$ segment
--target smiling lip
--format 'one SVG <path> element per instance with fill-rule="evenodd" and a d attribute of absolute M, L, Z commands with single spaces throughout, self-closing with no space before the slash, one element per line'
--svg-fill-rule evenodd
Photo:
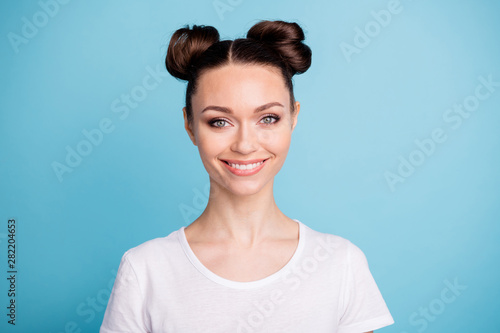
<path fill-rule="evenodd" d="M 234 174 L 238 176 L 249 176 L 255 174 L 261 170 L 264 166 L 267 160 L 268 159 L 256 159 L 252 160 L 243 161 L 233 160 L 221 160 L 221 161 L 228 170 Z M 242 165 L 246 165 L 255 163 L 259 163 L 257 162 L 263 162 L 262 164 L 252 169 L 248 170 L 244 170 L 235 168 L 228 164 L 229 163 Z"/>
<path fill-rule="evenodd" d="M 244 165 L 256 163 L 267 160 L 268 159 L 255 159 L 253 160 L 242 161 L 238 160 L 221 160 L 221 161 L 230 163 L 235 164 Z"/>

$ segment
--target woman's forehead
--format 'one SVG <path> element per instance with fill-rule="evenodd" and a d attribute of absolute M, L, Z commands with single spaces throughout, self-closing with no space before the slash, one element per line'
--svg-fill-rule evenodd
<path fill-rule="evenodd" d="M 196 92 L 193 96 L 193 104 L 221 103 L 238 104 L 254 104 L 267 103 L 272 100 L 281 101 L 285 101 L 289 98 L 289 94 L 283 78 L 279 70 L 269 66 L 255 65 L 247 65 L 232 64 L 208 70 L 201 75 L 198 80 Z"/>

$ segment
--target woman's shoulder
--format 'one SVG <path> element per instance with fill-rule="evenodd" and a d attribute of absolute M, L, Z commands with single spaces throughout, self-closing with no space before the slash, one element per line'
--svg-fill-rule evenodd
<path fill-rule="evenodd" d="M 180 250 L 181 250 L 179 242 L 178 235 L 181 229 L 177 229 L 177 230 L 170 232 L 167 236 L 159 237 L 152 239 L 146 241 L 136 246 L 129 249 L 124 253 L 123 257 L 129 260 L 133 261 L 137 261 L 154 260 L 157 258 L 165 256 L 168 254 L 169 256 L 174 255 Z"/>
<path fill-rule="evenodd" d="M 307 244 L 308 242 L 308 247 L 315 249 L 318 251 L 321 249 L 331 254 L 335 253 L 335 254 L 347 256 L 363 254 L 360 248 L 348 239 L 342 236 L 332 233 L 317 230 L 304 224 L 303 223 L 305 234 Z"/>

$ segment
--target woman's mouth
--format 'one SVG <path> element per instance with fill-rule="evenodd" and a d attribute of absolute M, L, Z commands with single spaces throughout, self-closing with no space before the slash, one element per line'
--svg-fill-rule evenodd
<path fill-rule="evenodd" d="M 221 160 L 227 169 L 236 175 L 241 176 L 248 176 L 252 175 L 256 173 L 262 169 L 267 159 L 263 160 L 241 161 L 225 160 Z"/>

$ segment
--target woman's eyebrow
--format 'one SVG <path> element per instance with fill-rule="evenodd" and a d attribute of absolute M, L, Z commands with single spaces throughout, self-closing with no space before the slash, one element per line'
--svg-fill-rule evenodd
<path fill-rule="evenodd" d="M 231 114 L 233 113 L 231 109 L 226 107 L 209 105 L 211 106 L 209 106 L 205 107 L 201 112 L 202 113 L 208 110 L 213 110 Z M 274 106 L 280 106 L 284 108 L 284 107 L 281 103 L 277 102 L 271 102 L 258 107 L 254 110 L 254 113 L 258 113 L 263 111 Z"/>

